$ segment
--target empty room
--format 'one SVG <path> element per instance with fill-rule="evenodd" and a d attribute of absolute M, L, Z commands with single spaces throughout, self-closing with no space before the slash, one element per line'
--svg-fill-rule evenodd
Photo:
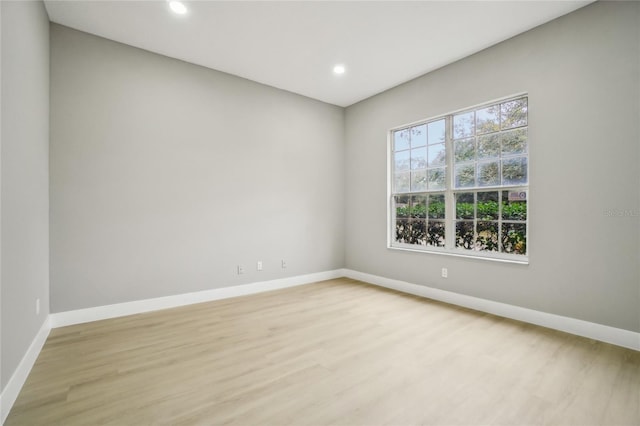
<path fill-rule="evenodd" d="M 640 425 L 640 1 L 120 1 L 0 0 L 0 126 L 0 425 Z"/>

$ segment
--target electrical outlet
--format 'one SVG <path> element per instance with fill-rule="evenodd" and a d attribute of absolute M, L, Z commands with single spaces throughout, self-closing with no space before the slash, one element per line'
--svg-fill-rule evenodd
<path fill-rule="evenodd" d="M 448 269 L 446 268 L 442 268 L 441 275 L 443 278 L 447 278 L 448 276 Z"/>
<path fill-rule="evenodd" d="M 287 262 L 284 260 L 281 261 L 281 266 L 283 269 L 287 268 Z"/>
<path fill-rule="evenodd" d="M 237 268 L 237 273 L 240 274 L 244 274 L 244 267 L 242 265 L 238 265 Z"/>
<path fill-rule="evenodd" d="M 263 265 L 262 261 L 258 261 L 257 264 L 257 269 L 258 271 L 262 271 L 263 269 Z"/>
<path fill-rule="evenodd" d="M 40 300 L 38 297 L 36 300 L 35 307 L 35 311 L 36 315 L 39 315 L 40 313 Z"/>

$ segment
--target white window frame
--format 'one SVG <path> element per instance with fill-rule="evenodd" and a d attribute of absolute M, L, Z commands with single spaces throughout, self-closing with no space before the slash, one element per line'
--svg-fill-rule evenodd
<path fill-rule="evenodd" d="M 389 129 L 387 136 L 387 249 L 453 256 L 521 264 L 529 264 L 530 244 L 530 184 L 531 180 L 530 169 L 530 154 L 529 141 L 527 135 L 527 185 L 504 185 L 463 188 L 455 188 L 455 175 L 453 125 L 453 116 L 464 112 L 478 110 L 495 104 L 523 98 L 529 98 L 528 93 L 523 92 L 429 118 L 405 124 Z M 526 191 L 526 197 L 526 231 L 526 254 L 517 254 L 487 251 L 479 251 L 455 247 L 456 233 L 455 228 L 456 218 L 455 193 L 466 193 L 489 192 L 498 191 L 500 198 L 503 191 Z M 446 170 L 444 190 L 427 190 L 419 192 L 401 192 L 395 193 L 393 190 L 395 170 L 394 151 L 394 132 L 416 126 L 444 119 L 446 124 L 445 143 L 445 160 Z M 394 197 L 399 194 L 414 195 L 428 195 L 435 193 L 445 193 L 445 246 L 441 247 L 395 242 L 396 225 L 396 212 Z M 503 220 L 499 213 L 497 220 L 499 227 Z M 527 130 L 529 126 L 529 116 L 527 107 Z"/>

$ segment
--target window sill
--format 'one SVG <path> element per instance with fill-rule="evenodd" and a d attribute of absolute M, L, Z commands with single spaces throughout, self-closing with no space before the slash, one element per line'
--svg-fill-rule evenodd
<path fill-rule="evenodd" d="M 529 260 L 528 256 L 519 256 L 512 258 L 488 256 L 483 254 L 471 254 L 460 251 L 449 251 L 434 249 L 420 249 L 408 247 L 396 246 L 387 246 L 387 249 L 401 251 L 448 256 L 458 257 L 478 260 L 505 263 L 525 265 L 529 265 Z"/>

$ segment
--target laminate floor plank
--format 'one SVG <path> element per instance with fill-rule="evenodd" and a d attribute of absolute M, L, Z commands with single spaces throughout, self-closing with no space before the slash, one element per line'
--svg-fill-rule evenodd
<path fill-rule="evenodd" d="M 45 344 L 5 424 L 14 425 L 443 425 L 640 425 L 640 352 L 381 288 L 343 278 L 298 287 L 54 329 Z"/>

